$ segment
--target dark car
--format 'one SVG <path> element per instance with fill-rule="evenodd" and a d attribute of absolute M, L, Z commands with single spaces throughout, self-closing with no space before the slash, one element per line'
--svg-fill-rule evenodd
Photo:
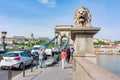
<path fill-rule="evenodd" d="M 0 62 L 2 58 L 2 57 L 1 53 L 0 56 Z"/>
<path fill-rule="evenodd" d="M 4 51 L 0 51 L 0 62 L 2 58 L 4 53 L 6 53 Z"/>
<path fill-rule="evenodd" d="M 30 54 L 32 55 L 34 60 L 38 60 L 39 59 L 39 55 L 37 51 L 33 52 Z"/>

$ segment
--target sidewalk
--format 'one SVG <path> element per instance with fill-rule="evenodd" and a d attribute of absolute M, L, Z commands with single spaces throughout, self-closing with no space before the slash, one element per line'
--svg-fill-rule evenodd
<path fill-rule="evenodd" d="M 33 72 L 31 72 L 31 69 L 27 70 L 26 69 L 25 76 L 26 77 L 23 77 L 23 73 L 21 73 L 18 75 L 12 78 L 12 80 L 76 80 L 75 77 L 75 76 L 72 70 L 72 65 L 67 63 L 67 65 L 65 69 L 62 69 L 61 66 L 61 62 L 59 62 L 59 63 L 53 66 L 44 68 L 39 68 L 39 66 L 37 70 L 35 66 L 33 69 Z"/>

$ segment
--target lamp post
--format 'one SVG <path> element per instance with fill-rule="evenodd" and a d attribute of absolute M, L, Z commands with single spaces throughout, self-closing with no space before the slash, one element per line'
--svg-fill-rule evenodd
<path fill-rule="evenodd" d="M 55 48 L 58 48 L 58 39 L 59 33 L 57 32 L 55 32 L 56 39 L 55 40 Z"/>
<path fill-rule="evenodd" d="M 1 31 L 1 36 L 3 40 L 2 43 L 2 47 L 4 52 L 6 52 L 6 46 L 5 48 L 6 44 L 5 46 L 5 40 L 7 32 L 3 31 L 2 33 Z"/>

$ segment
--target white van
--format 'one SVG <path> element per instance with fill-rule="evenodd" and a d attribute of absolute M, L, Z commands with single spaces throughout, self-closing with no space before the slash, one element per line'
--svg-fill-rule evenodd
<path fill-rule="evenodd" d="M 34 45 L 32 48 L 31 53 L 38 52 L 38 50 L 39 50 L 41 45 Z"/>
<path fill-rule="evenodd" d="M 45 50 L 45 46 L 43 45 L 34 45 L 32 48 L 31 53 L 36 52 L 40 51 L 38 50 L 41 49 Z"/>

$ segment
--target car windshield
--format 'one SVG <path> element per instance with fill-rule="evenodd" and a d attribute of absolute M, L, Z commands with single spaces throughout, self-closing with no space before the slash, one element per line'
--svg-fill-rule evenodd
<path fill-rule="evenodd" d="M 33 47 L 32 50 L 39 50 L 41 48 L 37 47 Z"/>
<path fill-rule="evenodd" d="M 17 57 L 18 55 L 18 53 L 6 53 L 5 52 L 4 57 Z"/>

